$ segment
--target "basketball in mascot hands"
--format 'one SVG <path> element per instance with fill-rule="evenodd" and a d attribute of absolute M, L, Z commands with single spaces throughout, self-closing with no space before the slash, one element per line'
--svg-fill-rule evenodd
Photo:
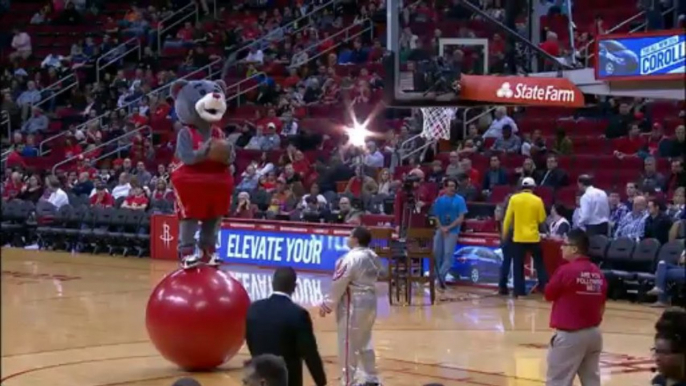
<path fill-rule="evenodd" d="M 214 161 L 228 164 L 230 159 L 231 151 L 231 146 L 227 140 L 221 139 L 213 139 L 210 144 L 210 146 L 208 154 L 208 158 Z"/>

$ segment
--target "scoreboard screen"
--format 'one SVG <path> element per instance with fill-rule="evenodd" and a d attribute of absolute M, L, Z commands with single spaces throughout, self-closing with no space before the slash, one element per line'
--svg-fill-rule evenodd
<path fill-rule="evenodd" d="M 596 65 L 595 70 L 597 79 L 609 81 L 616 80 L 646 80 L 669 79 L 683 79 L 686 66 L 686 42 L 683 30 L 667 30 L 645 33 L 602 35 L 596 40 Z"/>

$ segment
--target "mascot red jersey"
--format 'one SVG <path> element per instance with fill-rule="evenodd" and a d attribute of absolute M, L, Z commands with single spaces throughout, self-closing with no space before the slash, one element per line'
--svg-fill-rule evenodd
<path fill-rule="evenodd" d="M 172 167 L 171 180 L 175 193 L 177 213 L 179 217 L 179 253 L 184 268 L 191 268 L 206 259 L 210 265 L 221 265 L 221 259 L 216 252 L 217 239 L 222 218 L 229 213 L 234 184 L 229 168 L 230 164 L 233 160 L 233 151 L 225 163 L 210 159 L 208 155 L 212 141 L 223 138 L 222 130 L 214 125 L 220 122 L 226 110 L 225 85 L 222 81 L 176 81 L 171 88 L 176 114 L 184 126 L 178 133 L 174 162 Z M 196 244 L 196 234 L 200 235 Z"/>

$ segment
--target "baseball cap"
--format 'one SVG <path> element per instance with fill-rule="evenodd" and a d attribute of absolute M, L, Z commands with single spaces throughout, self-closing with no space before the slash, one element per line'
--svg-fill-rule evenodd
<path fill-rule="evenodd" d="M 536 185 L 536 184 L 533 178 L 529 177 L 527 177 L 523 179 L 521 184 L 523 188 L 524 187 L 535 187 Z"/>

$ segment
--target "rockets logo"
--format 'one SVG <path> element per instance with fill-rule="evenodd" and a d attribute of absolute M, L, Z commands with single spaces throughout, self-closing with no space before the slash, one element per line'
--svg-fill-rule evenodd
<path fill-rule="evenodd" d="M 160 237 L 166 249 L 169 249 L 174 238 L 171 233 L 171 229 L 169 225 L 165 222 L 162 226 L 162 231 Z"/>

